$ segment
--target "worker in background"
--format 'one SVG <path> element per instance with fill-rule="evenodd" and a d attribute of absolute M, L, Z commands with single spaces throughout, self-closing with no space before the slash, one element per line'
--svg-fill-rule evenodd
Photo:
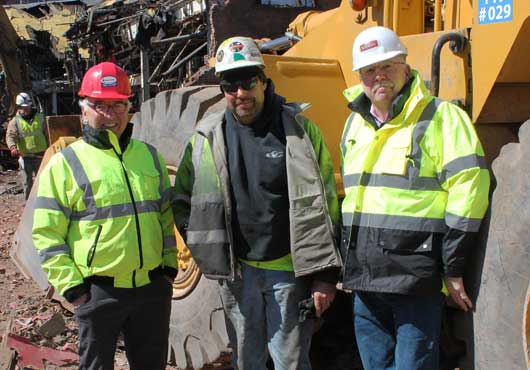
<path fill-rule="evenodd" d="M 22 176 L 25 199 L 28 199 L 30 193 L 32 188 L 34 179 L 40 166 L 44 153 L 48 146 L 44 131 L 45 116 L 35 111 L 32 97 L 27 92 L 22 92 L 16 96 L 17 113 L 14 118 L 9 122 L 6 133 L 6 143 L 13 157 L 19 158 L 19 163 L 22 170 Z"/>
<path fill-rule="evenodd" d="M 80 340 L 80 369 L 114 369 L 114 354 L 119 333 L 123 333 L 126 353 L 131 370 L 165 369 L 167 360 L 169 321 L 171 307 L 172 283 L 177 273 L 176 243 L 173 229 L 174 223 L 169 201 L 170 185 L 165 163 L 155 148 L 143 142 L 131 138 L 132 125 L 128 123 L 129 100 L 131 89 L 128 77 L 121 68 L 112 63 L 104 62 L 89 69 L 84 76 L 79 93 L 83 131 L 83 137 L 52 157 L 40 175 L 34 215 L 33 239 L 50 282 L 65 299 L 74 305 Z"/>
<path fill-rule="evenodd" d="M 235 331 L 228 330 L 234 353 L 234 367 L 240 370 L 264 369 L 269 352 L 276 370 L 310 370 L 309 355 L 313 318 L 321 315 L 332 303 L 341 262 L 335 239 L 334 225 L 339 223 L 339 211 L 331 158 L 318 127 L 302 115 L 305 105 L 287 104 L 284 98 L 275 93 L 273 82 L 266 77 L 262 55 L 253 40 L 243 37 L 233 37 L 224 41 L 217 50 L 215 68 L 227 106 L 225 111 L 210 115 L 199 124 L 186 149 L 175 179 L 173 207 L 176 223 L 202 272 L 206 277 L 219 280 L 222 303 L 229 322 Z"/>
<path fill-rule="evenodd" d="M 432 370 L 438 368 L 441 314 L 444 297 L 441 292 L 443 280 L 451 297 L 464 312 L 472 309 L 472 302 L 466 293 L 463 278 L 466 260 L 488 205 L 489 176 L 482 147 L 467 114 L 456 106 L 430 95 L 418 73 L 406 63 L 407 51 L 395 33 L 385 27 L 372 27 L 360 33 L 353 43 L 353 70 L 359 72 L 360 84 L 344 91 L 352 112 L 345 124 L 341 144 L 341 164 L 345 195 L 342 205 L 343 233 L 342 248 L 344 263 L 343 286 L 354 291 L 354 320 L 357 343 L 365 369 L 419 369 Z"/>

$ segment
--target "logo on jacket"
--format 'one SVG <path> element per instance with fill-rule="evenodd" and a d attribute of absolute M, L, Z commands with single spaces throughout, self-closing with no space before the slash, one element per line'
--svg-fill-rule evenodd
<path fill-rule="evenodd" d="M 282 151 L 277 151 L 275 150 L 268 153 L 266 153 L 266 157 L 272 159 L 283 158 L 284 156 L 284 152 Z"/>

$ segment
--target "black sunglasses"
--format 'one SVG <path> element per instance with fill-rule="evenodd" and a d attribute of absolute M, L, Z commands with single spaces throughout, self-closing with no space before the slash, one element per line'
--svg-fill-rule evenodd
<path fill-rule="evenodd" d="M 244 80 L 231 81 L 233 82 L 226 81 L 222 81 L 220 82 L 220 86 L 223 91 L 227 93 L 236 93 L 240 87 L 244 90 L 252 90 L 257 84 L 259 79 L 258 76 L 254 76 Z"/>

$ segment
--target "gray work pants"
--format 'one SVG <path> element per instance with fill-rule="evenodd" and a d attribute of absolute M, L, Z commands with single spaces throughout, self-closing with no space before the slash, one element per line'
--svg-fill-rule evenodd
<path fill-rule="evenodd" d="M 21 172 L 25 198 L 27 200 L 31 191 L 34 182 L 34 178 L 37 174 L 43 157 L 23 157 L 23 168 Z"/>
<path fill-rule="evenodd" d="M 295 278 L 294 272 L 266 270 L 253 267 L 242 263 L 241 268 L 242 276 L 233 282 L 220 280 L 220 293 L 224 309 L 229 322 L 228 334 L 234 352 L 233 357 L 234 367 L 239 370 L 266 370 L 267 352 L 271 356 L 276 370 L 311 370 L 311 365 L 309 359 L 309 353 L 314 319 L 308 319 L 301 323 L 299 321 L 299 301 L 310 297 L 310 285 L 306 280 Z"/>

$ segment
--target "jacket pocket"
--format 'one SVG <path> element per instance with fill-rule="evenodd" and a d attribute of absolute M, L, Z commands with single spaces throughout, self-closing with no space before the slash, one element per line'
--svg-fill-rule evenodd
<path fill-rule="evenodd" d="M 402 254 L 429 253 L 433 251 L 433 241 L 432 234 L 428 233 L 427 235 L 414 235 L 411 237 L 405 237 L 393 234 L 388 234 L 379 240 L 378 246 L 389 253 Z M 417 233 L 420 234 L 427 234 L 425 233 Z"/>
<path fill-rule="evenodd" d="M 317 205 L 298 208 L 290 208 L 291 237 L 291 249 L 293 257 L 293 264 L 298 276 L 312 273 L 318 271 L 323 267 L 341 267 L 341 262 L 339 254 L 336 247 L 330 220 L 322 205 Z"/>
<path fill-rule="evenodd" d="M 101 233 L 102 229 L 102 225 L 99 225 L 97 230 L 96 233 L 94 241 L 88 252 L 87 257 L 87 259 L 86 263 L 87 267 L 91 267 L 93 260 L 95 256 L 97 246 Z"/>
<path fill-rule="evenodd" d="M 436 234 L 429 232 L 418 232 L 402 230 L 384 230 L 379 236 L 377 246 L 382 249 L 381 261 L 387 261 L 380 266 L 386 265 L 388 272 L 391 276 L 406 275 L 412 275 L 421 278 L 430 278 L 439 274 L 440 268 L 440 247 L 441 241 Z"/>
<path fill-rule="evenodd" d="M 141 176 L 139 179 L 139 187 L 142 194 L 143 199 L 152 200 L 158 200 L 160 197 L 159 191 L 161 178 L 161 174 L 154 169 L 143 169 L 141 172 Z"/>
<path fill-rule="evenodd" d="M 406 175 L 408 156 L 410 154 L 412 139 L 410 129 L 405 127 L 391 134 L 386 141 L 383 146 L 374 172 L 378 173 L 403 176 Z"/>

